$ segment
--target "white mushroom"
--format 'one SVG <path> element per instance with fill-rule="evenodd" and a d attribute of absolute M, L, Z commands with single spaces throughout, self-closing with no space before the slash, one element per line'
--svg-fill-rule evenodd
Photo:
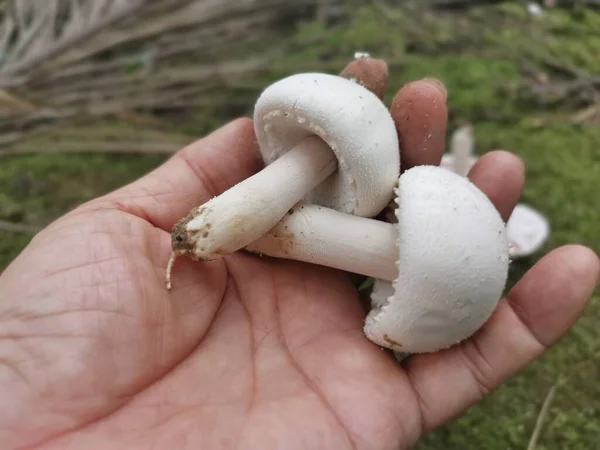
<path fill-rule="evenodd" d="M 369 339 L 382 346 L 409 353 L 432 352 L 452 345 L 472 335 L 489 318 L 502 294 L 506 282 L 509 262 L 505 224 L 490 199 L 467 179 L 439 167 L 419 166 L 408 170 L 400 177 L 395 191 L 397 207 L 395 212 L 398 222 L 393 224 L 344 214 L 327 208 L 311 205 L 297 207 L 264 236 L 247 247 L 249 251 L 270 256 L 314 263 L 377 278 L 371 297 L 373 308 L 367 317 L 364 330 Z"/>
<path fill-rule="evenodd" d="M 256 240 L 270 229 L 300 200 L 329 207 L 350 214 L 367 217 L 377 215 L 391 199 L 400 168 L 399 142 L 394 122 L 387 108 L 377 96 L 359 84 L 339 76 L 317 73 L 294 75 L 277 82 L 267 88 L 256 102 L 254 116 L 255 129 L 262 156 L 267 165 L 263 170 L 193 210 L 175 226 L 172 234 L 173 256 L 167 270 L 169 274 L 175 256 L 185 254 L 197 260 L 207 261 L 219 258 L 240 249 Z"/>
<path fill-rule="evenodd" d="M 442 160 L 440 165 L 445 168 L 465 177 L 478 159 L 474 155 L 474 149 L 475 143 L 473 129 L 472 125 L 465 125 L 457 129 L 452 135 L 450 145 L 450 152 L 443 155 Z"/>

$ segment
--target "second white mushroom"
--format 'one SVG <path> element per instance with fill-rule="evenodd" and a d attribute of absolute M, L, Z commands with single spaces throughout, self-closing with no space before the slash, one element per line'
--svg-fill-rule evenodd
<path fill-rule="evenodd" d="M 439 167 L 422 166 L 409 169 L 399 178 L 396 193 L 396 215 L 398 222 L 393 224 L 346 214 L 327 208 L 314 205 L 301 205 L 295 208 L 268 233 L 247 247 L 249 251 L 270 256 L 314 263 L 376 278 L 371 300 L 373 308 L 367 317 L 364 330 L 367 337 L 381 346 L 408 353 L 429 352 L 448 347 L 469 337 L 489 318 L 502 294 L 507 278 L 509 259 L 505 224 L 497 210 L 487 197 L 467 179 Z"/>

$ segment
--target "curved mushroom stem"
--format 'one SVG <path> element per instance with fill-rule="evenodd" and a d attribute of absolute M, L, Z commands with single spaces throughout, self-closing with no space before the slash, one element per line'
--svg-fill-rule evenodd
<path fill-rule="evenodd" d="M 299 205 L 287 214 L 274 228 L 244 249 L 251 252 L 279 258 L 301 261 L 330 267 L 387 281 L 394 281 L 398 275 L 398 249 L 397 245 L 398 235 L 395 225 L 377 220 L 345 214 L 335 210 L 315 205 Z"/>
<path fill-rule="evenodd" d="M 302 141 L 284 155 L 253 176 L 246 179 L 193 211 L 175 226 L 173 233 L 174 244 L 180 248 L 186 248 L 189 256 L 196 260 L 207 261 L 217 259 L 240 249 L 256 240 L 279 222 L 283 216 L 309 192 L 337 170 L 337 158 L 329 146 L 318 137 L 314 136 Z"/>

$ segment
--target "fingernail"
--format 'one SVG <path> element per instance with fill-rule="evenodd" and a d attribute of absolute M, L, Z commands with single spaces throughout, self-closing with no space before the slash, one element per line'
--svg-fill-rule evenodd
<path fill-rule="evenodd" d="M 435 78 L 426 78 L 422 80 L 422 81 L 435 88 L 443 95 L 444 101 L 448 100 L 447 99 L 447 91 L 443 83 L 439 80 Z"/>

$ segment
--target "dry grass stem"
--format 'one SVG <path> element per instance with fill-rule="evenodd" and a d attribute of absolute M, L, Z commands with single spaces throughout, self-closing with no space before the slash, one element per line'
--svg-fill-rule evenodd
<path fill-rule="evenodd" d="M 286 51 L 279 42 L 259 57 L 249 58 L 238 48 L 241 41 L 248 45 L 264 41 L 278 21 L 301 20 L 306 13 L 307 6 L 319 4 L 318 0 L 245 0 L 74 0 L 9 0 L 0 3 L 0 50 L 4 56 L 0 61 L 0 131 L 5 133 L 0 142 L 4 155 L 33 150 L 34 145 L 25 150 L 19 144 L 41 128 L 88 116 L 88 122 L 99 117 L 120 116 L 124 111 L 145 113 L 184 110 L 209 106 L 207 95 L 217 89 L 244 85 L 248 75 L 270 70 Z M 76 141 L 71 146 L 57 145 L 56 151 L 70 151 L 81 144 Z M 93 145 L 111 151 L 117 147 Z"/>
<path fill-rule="evenodd" d="M 0 220 L 0 231 L 19 233 L 25 233 L 29 234 L 33 233 L 34 234 L 40 231 L 41 227 L 30 225 L 18 223 L 9 222 L 9 221 Z"/>
<path fill-rule="evenodd" d="M 540 411 L 537 418 L 535 426 L 528 445 L 527 450 L 535 450 L 540 436 L 542 427 L 549 412 L 549 409 L 556 393 L 557 386 L 555 383 L 551 388 L 546 396 Z"/>

